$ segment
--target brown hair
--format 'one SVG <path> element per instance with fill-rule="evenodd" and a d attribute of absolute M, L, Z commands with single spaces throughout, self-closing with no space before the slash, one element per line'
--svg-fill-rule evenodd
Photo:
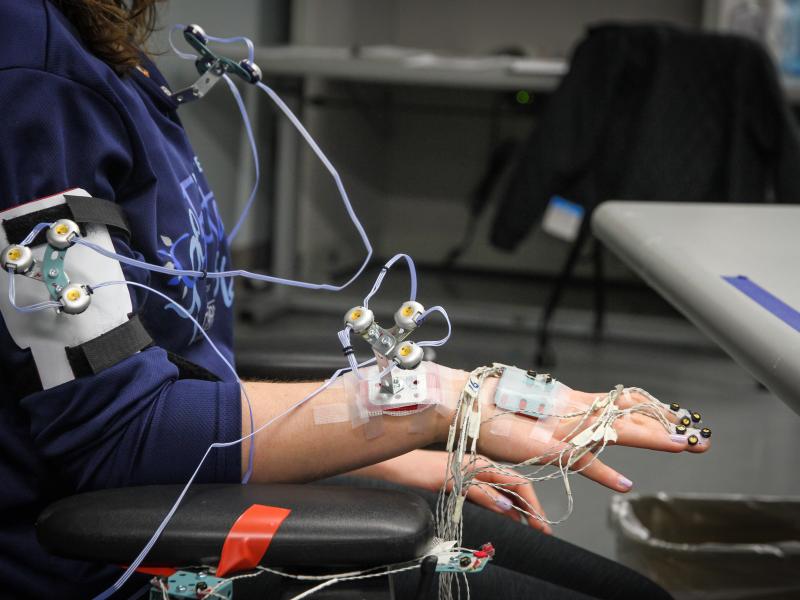
<path fill-rule="evenodd" d="M 77 29 L 82 39 L 91 52 L 110 65 L 117 73 L 122 74 L 139 64 L 143 45 L 156 28 L 157 22 L 157 4 L 164 0 L 51 0 Z"/>

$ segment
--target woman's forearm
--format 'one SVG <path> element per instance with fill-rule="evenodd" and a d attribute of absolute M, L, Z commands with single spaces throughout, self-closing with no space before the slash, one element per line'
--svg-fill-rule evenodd
<path fill-rule="evenodd" d="M 344 422 L 320 425 L 314 422 L 314 407 L 340 403 L 351 403 L 355 400 L 346 396 L 343 386 L 334 385 L 303 404 L 289 414 L 279 419 L 254 437 L 255 455 L 253 481 L 270 482 L 296 482 L 309 481 L 353 470 L 391 458 L 445 439 L 450 421 L 432 407 L 420 415 L 396 417 L 382 416 L 382 434 L 372 439 L 367 439 L 363 425 L 354 427 L 350 420 Z M 275 382 L 245 382 L 245 387 L 252 406 L 255 428 L 258 428 L 319 387 L 322 382 L 285 383 Z M 449 375 L 446 389 L 451 406 L 466 381 L 467 373 L 447 369 Z M 246 399 L 242 397 L 242 431 L 245 436 L 251 431 Z M 247 469 L 249 442 L 242 444 L 242 470 Z M 412 419 L 424 419 L 424 426 L 419 429 L 420 421 L 415 421 L 415 434 L 408 430 Z"/>

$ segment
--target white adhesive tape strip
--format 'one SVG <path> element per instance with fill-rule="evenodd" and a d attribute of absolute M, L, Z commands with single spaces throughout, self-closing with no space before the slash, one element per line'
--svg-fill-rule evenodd
<path fill-rule="evenodd" d="M 490 424 L 489 432 L 494 435 L 504 437 L 510 437 L 514 419 L 513 413 L 506 413 L 492 419 L 489 424 Z"/>
<path fill-rule="evenodd" d="M 433 415 L 423 410 L 422 412 L 418 412 L 410 416 L 410 420 L 408 428 L 408 432 L 411 434 L 423 434 L 429 431 L 432 426 Z"/>
<path fill-rule="evenodd" d="M 559 421 L 558 417 L 549 417 L 545 419 L 531 419 L 532 425 L 529 435 L 530 438 L 545 444 L 549 443 L 553 436 L 554 432 L 558 425 Z"/>
<path fill-rule="evenodd" d="M 313 411 L 315 424 L 319 425 L 341 423 L 351 419 L 349 408 L 346 404 L 338 403 L 318 406 L 315 406 Z"/>
<path fill-rule="evenodd" d="M 370 417 L 364 427 L 365 436 L 367 440 L 371 440 L 381 436 L 384 433 L 383 416 Z"/>

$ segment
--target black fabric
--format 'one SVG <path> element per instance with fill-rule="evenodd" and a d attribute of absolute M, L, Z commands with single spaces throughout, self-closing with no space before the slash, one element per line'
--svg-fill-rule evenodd
<path fill-rule="evenodd" d="M 74 377 L 80 377 L 98 373 L 118 363 L 128 357 L 152 345 L 153 341 L 151 337 L 137 315 L 133 315 L 128 321 L 104 334 L 77 346 L 65 349 Z M 167 350 L 167 359 L 178 368 L 178 378 L 217 382 L 222 381 L 219 377 L 207 369 Z"/>
<path fill-rule="evenodd" d="M 126 322 L 95 338 L 77 346 L 64 348 L 75 377 L 79 377 L 98 373 L 116 364 L 149 346 L 154 342 L 143 326 L 137 315 L 133 315 Z"/>
<path fill-rule="evenodd" d="M 222 381 L 219 377 L 207 369 L 188 360 L 172 352 L 167 351 L 168 360 L 178 368 L 179 374 L 179 379 L 191 379 L 216 382 Z"/>
<path fill-rule="evenodd" d="M 14 400 L 17 401 L 31 394 L 42 390 L 42 386 L 41 379 L 30 349 L 21 350 L 26 357 L 18 363 L 13 365 L 4 365 L 3 371 L 4 375 L 3 381 L 7 391 L 11 393 Z"/>
<path fill-rule="evenodd" d="M 2 220 L 2 224 L 9 244 L 19 244 L 31 231 L 37 224 L 52 222 L 61 219 L 72 219 L 72 214 L 67 204 L 60 204 L 58 205 L 10 219 Z M 42 230 L 29 245 L 33 246 L 45 243 L 46 230 Z"/>
<path fill-rule="evenodd" d="M 632 599 L 669 600 L 671 596 L 655 583 L 640 574 L 612 561 L 552 536 L 545 535 L 529 527 L 467 502 L 464 506 L 464 547 L 476 548 L 490 540 L 496 548 L 496 557 L 481 574 L 469 575 L 470 597 L 474 600 L 493 600 L 499 598 L 535 598 L 539 600 L 628 600 Z M 326 484 L 411 491 L 425 499 L 434 512 L 437 494 L 382 481 L 355 477 L 338 477 L 324 481 Z M 418 571 L 394 575 L 396 598 L 413 598 L 419 576 Z"/>
<path fill-rule="evenodd" d="M 61 219 L 71 219 L 80 225 L 85 223 L 102 224 L 115 229 L 130 238 L 130 229 L 123 211 L 120 206 L 112 202 L 97 198 L 82 196 L 64 195 L 67 204 L 61 204 L 2 221 L 9 244 L 19 244 L 38 223 L 51 222 Z M 45 243 L 46 231 L 41 231 L 30 245 L 37 245 Z"/>
<path fill-rule="evenodd" d="M 592 28 L 573 53 L 569 71 L 549 100 L 534 130 L 517 159 L 510 182 L 499 203 L 491 234 L 492 244 L 505 249 L 514 249 L 540 218 L 549 199 L 556 194 L 584 205 L 589 211 L 602 200 L 615 199 L 712 202 L 757 202 L 773 198 L 780 202 L 800 201 L 800 147 L 796 124 L 786 101 L 771 58 L 757 42 L 737 36 L 697 32 L 664 25 L 606 25 Z"/>
<path fill-rule="evenodd" d="M 84 223 L 103 224 L 118 229 L 130 238 L 130 228 L 122 208 L 117 204 L 104 199 L 83 196 L 63 195 L 76 223 Z"/>

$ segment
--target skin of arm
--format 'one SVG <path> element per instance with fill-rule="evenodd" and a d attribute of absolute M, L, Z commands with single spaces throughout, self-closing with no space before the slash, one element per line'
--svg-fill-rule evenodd
<path fill-rule="evenodd" d="M 362 475 L 391 478 L 397 464 L 385 462 L 432 444 L 445 442 L 452 416 L 443 416 L 436 410 L 429 409 L 423 413 L 430 420 L 423 433 L 409 433 L 407 417 L 383 417 L 383 435 L 367 441 L 361 427 L 354 428 L 350 421 L 322 426 L 314 423 L 314 407 L 337 402 L 347 402 L 341 387 L 332 386 L 254 436 L 255 456 L 252 482 L 305 482 L 356 470 Z M 708 440 L 697 446 L 688 446 L 685 438 L 677 439 L 664 430 L 655 420 L 641 415 L 633 415 L 619 421 L 617 427 L 619 438 L 616 444 L 668 452 L 705 452 L 711 446 Z M 286 383 L 276 382 L 245 382 L 245 387 L 252 406 L 256 429 L 319 387 L 321 382 Z M 479 452 L 494 460 L 511 463 L 517 463 L 542 454 L 556 444 L 562 444 L 575 425 L 575 419 L 562 419 L 550 443 L 543 444 L 527 436 L 498 437 L 482 431 L 479 441 Z M 598 459 L 592 462 L 590 453 L 572 467 L 578 469 L 591 462 L 580 474 L 616 491 L 625 493 L 631 489 L 631 481 Z M 468 379 L 468 372 L 445 368 L 449 383 L 446 389 L 453 407 Z M 488 421 L 495 409 L 491 400 L 498 380 L 490 377 L 483 385 L 480 398 Z M 597 394 L 572 390 L 570 401 L 588 408 Z M 249 413 L 243 398 L 242 423 L 243 436 L 250 432 Z M 242 469 L 247 469 L 249 441 L 242 444 Z M 632 399 L 617 402 L 625 409 L 627 403 L 638 403 L 635 392 Z M 678 419 L 665 409 L 666 417 L 674 422 Z"/>
<path fill-rule="evenodd" d="M 450 420 L 431 408 L 422 414 L 429 420 L 422 433 L 408 433 L 408 417 L 387 417 L 383 419 L 383 435 L 367 441 L 362 427 L 353 427 L 350 421 L 321 426 L 314 423 L 314 407 L 346 401 L 342 387 L 333 385 L 256 435 L 252 440 L 255 445 L 255 465 L 252 480 L 256 482 L 307 482 L 372 465 L 429 445 L 446 440 Z M 321 386 L 322 382 L 244 382 L 245 387 L 252 406 L 256 428 Z M 447 369 L 449 385 L 446 389 L 452 400 L 458 397 L 468 378 L 468 372 Z M 244 397 L 242 403 L 242 434 L 250 434 L 249 412 Z M 242 444 L 242 460 L 243 470 L 247 468 L 249 445 L 248 441 Z"/>

